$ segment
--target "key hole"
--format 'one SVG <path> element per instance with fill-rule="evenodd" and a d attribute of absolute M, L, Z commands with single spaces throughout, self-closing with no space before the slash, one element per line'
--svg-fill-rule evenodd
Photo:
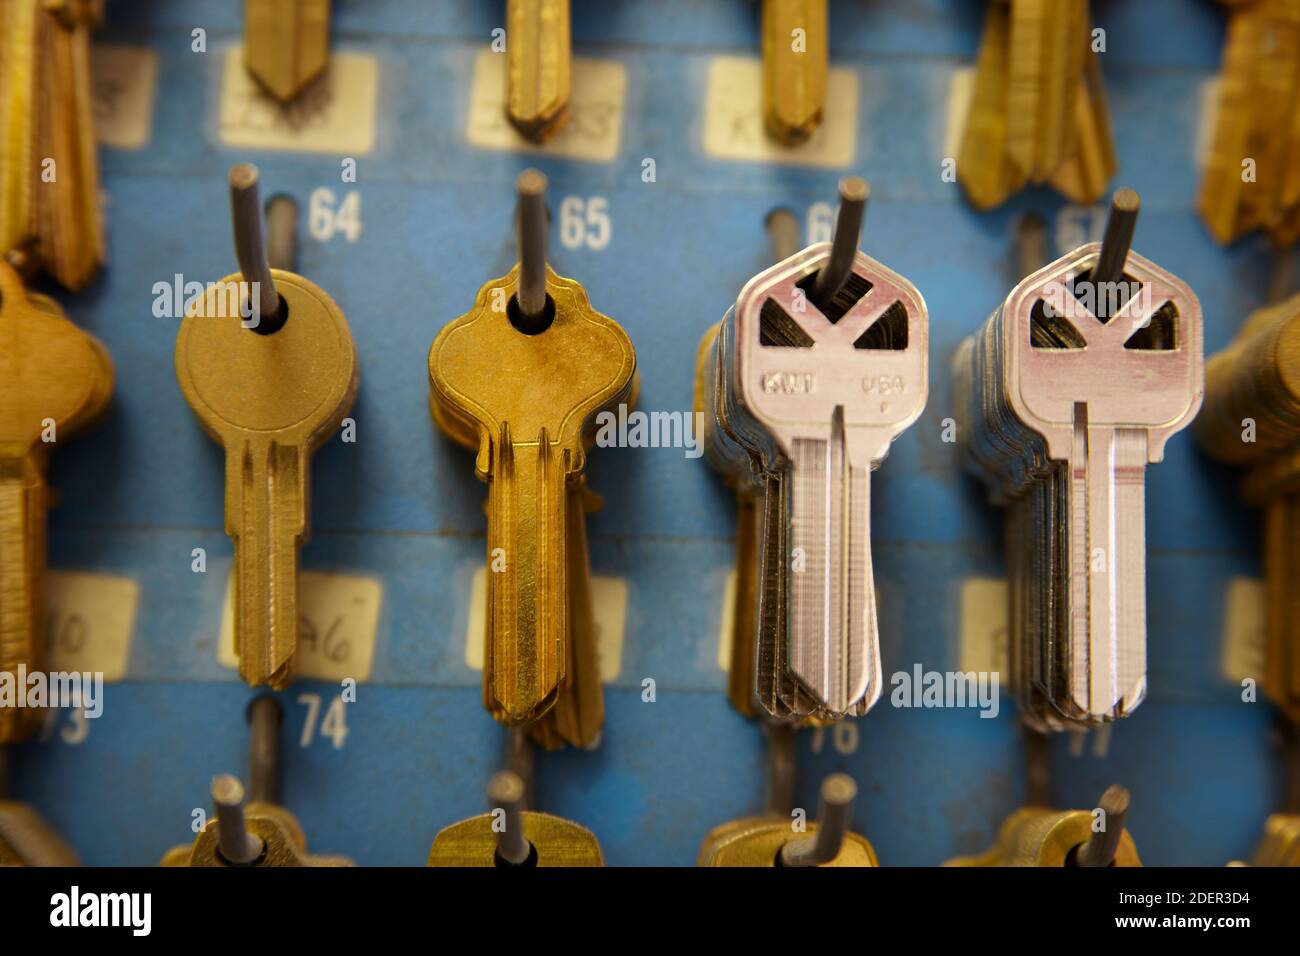
<path fill-rule="evenodd" d="M 508 303 L 507 312 L 511 325 L 518 331 L 527 335 L 536 335 L 548 330 L 555 318 L 555 302 L 547 292 L 545 306 L 541 315 L 535 319 L 530 320 L 522 312 L 518 303 L 517 295 L 512 295 Z"/>
<path fill-rule="evenodd" d="M 250 330 L 263 335 L 271 335 L 283 328 L 289 315 L 289 306 L 283 295 L 278 295 L 278 307 L 271 316 L 260 315 L 257 326 L 249 326 Z"/>
<path fill-rule="evenodd" d="M 500 856 L 499 852 L 494 851 L 494 866 L 502 868 L 535 868 L 538 864 L 538 854 L 535 844 L 529 843 L 530 851 L 528 857 L 519 864 L 512 863 Z"/>

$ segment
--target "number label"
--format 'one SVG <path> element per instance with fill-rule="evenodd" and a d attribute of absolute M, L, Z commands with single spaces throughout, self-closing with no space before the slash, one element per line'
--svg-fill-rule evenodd
<path fill-rule="evenodd" d="M 309 205 L 308 226 L 312 238 L 320 242 L 328 242 L 341 233 L 349 243 L 357 243 L 362 231 L 361 196 L 358 190 L 348 191 L 340 202 L 332 188 L 319 187 L 310 194 Z"/>
<path fill-rule="evenodd" d="M 594 196 L 586 199 L 576 196 L 566 196 L 560 205 L 560 238 L 564 247 L 570 249 L 587 248 L 594 251 L 601 251 L 608 247 L 612 236 L 612 226 L 606 197 Z"/>
<path fill-rule="evenodd" d="M 322 714 L 323 701 L 321 695 L 313 693 L 303 693 L 298 696 L 298 703 L 306 707 L 307 711 L 300 740 L 300 747 L 308 748 L 318 736 L 330 739 L 335 749 L 342 749 L 349 732 L 346 719 L 346 704 L 341 697 L 334 697 Z"/>

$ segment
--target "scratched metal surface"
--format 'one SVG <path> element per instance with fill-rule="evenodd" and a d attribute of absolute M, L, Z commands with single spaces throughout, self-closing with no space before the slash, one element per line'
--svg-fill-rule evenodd
<path fill-rule="evenodd" d="M 336 0 L 335 48 L 367 52 L 380 60 L 378 144 L 360 163 L 365 230 L 359 243 L 301 241 L 300 271 L 327 287 L 348 314 L 362 363 L 357 445 L 330 442 L 315 459 L 309 569 L 346 569 L 380 577 L 385 589 L 372 677 L 349 710 L 346 744 L 298 746 L 305 713 L 296 695 L 334 687 L 306 681 L 285 694 L 285 801 L 304 823 L 312 848 L 373 864 L 422 864 L 438 828 L 483 809 L 483 787 L 499 756 L 502 734 L 478 705 L 478 676 L 463 663 L 469 580 L 484 551 L 483 491 L 467 453 L 435 434 L 427 414 L 425 354 L 438 328 L 467 308 L 480 284 L 508 269 L 513 174 L 535 161 L 550 175 L 553 194 L 608 198 L 613 240 L 600 252 L 552 247 L 556 269 L 585 283 L 594 305 L 624 324 L 637 346 L 645 410 L 688 410 L 696 341 L 768 255 L 761 219 L 777 203 L 801 210 L 832 195 L 837 172 L 716 161 L 701 149 L 705 67 L 712 56 L 757 51 L 756 5 L 748 0 L 574 0 L 575 50 L 625 64 L 628 86 L 621 152 L 613 163 L 537 159 L 470 148 L 464 135 L 472 58 L 502 17 L 498 0 Z M 143 151 L 103 151 L 112 264 L 90 291 L 64 304 L 112 350 L 119 381 L 107 426 L 57 455 L 51 477 L 62 501 L 51 517 L 50 564 L 135 577 L 142 591 L 127 681 L 110 687 L 103 714 L 80 745 L 54 738 L 19 750 L 19 791 L 66 834 L 87 863 L 148 865 L 185 840 L 211 774 L 245 766 L 244 687 L 216 662 L 214 646 L 231 549 L 222 529 L 222 461 L 177 391 L 172 362 L 176 322 L 151 316 L 152 284 L 176 273 L 212 280 L 233 269 L 223 175 L 234 160 L 256 160 L 268 185 L 299 197 L 337 181 L 338 156 L 227 150 L 215 135 L 219 55 L 190 53 L 190 29 L 204 26 L 212 52 L 239 38 L 239 5 L 225 0 L 113 1 L 103 41 L 151 46 L 161 57 L 151 143 Z M 832 62 L 858 71 L 861 91 L 856 167 L 874 186 L 863 248 L 914 281 L 929 301 L 933 355 L 930 405 L 875 477 L 874 542 L 886 671 L 957 668 L 960 581 L 1001 572 L 1001 525 L 939 435 L 954 407 L 947 364 L 954 349 L 1008 291 L 1009 222 L 1026 207 L 1068 223 L 1056 196 L 1032 191 L 992 215 L 976 216 L 938 175 L 950 75 L 974 56 L 982 5 L 966 0 L 832 0 Z M 672 449 L 596 450 L 590 480 L 606 504 L 589 522 L 594 570 L 627 579 L 630 597 L 622 671 L 607 691 L 608 725 L 600 750 L 540 757 L 539 804 L 592 827 L 613 864 L 690 864 L 708 828 L 758 808 L 763 784 L 762 736 L 726 705 L 716 651 L 721 590 L 732 555 L 733 503 L 707 466 Z M 1183 433 L 1148 477 L 1150 699 L 1114 733 L 1106 759 L 1053 750 L 1056 801 L 1086 807 L 1109 781 L 1122 780 L 1135 794 L 1131 825 L 1147 863 L 1216 865 L 1248 854 L 1276 788 L 1265 705 L 1242 705 L 1217 673 L 1227 579 L 1257 572 L 1255 519 L 1235 501 L 1233 474 L 1209 465 Z M 1201 84 L 1218 69 L 1223 14 L 1210 0 L 1093 1 L 1111 48 L 1103 60 L 1125 182 L 1143 194 L 1136 249 L 1190 281 L 1205 307 L 1207 351 L 1219 348 L 1263 294 L 1263 245 L 1217 249 L 1191 211 Z M 854 753 L 802 735 L 800 800 L 811 807 L 820 774 L 843 768 L 861 781 L 857 826 L 874 841 L 883 864 L 928 865 L 988 846 L 1001 819 L 1023 801 L 1023 765 L 1009 703 L 993 721 L 962 711 L 893 709 L 886 700 L 862 722 Z M 190 572 L 193 547 L 213 556 L 208 574 Z M 640 181 L 641 158 L 657 158 L 658 183 Z M 641 702 L 642 678 L 657 680 L 657 702 Z"/>

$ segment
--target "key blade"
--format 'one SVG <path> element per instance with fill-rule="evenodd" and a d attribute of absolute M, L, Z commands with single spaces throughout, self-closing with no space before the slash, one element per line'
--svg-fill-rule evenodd
<path fill-rule="evenodd" d="M 763 97 L 765 125 L 770 135 L 780 143 L 796 145 L 807 141 L 821 124 L 825 108 L 828 72 L 828 23 L 827 0 L 764 0 L 762 11 Z"/>
<path fill-rule="evenodd" d="M 226 472 L 226 529 L 234 544 L 233 606 L 235 647 L 241 678 L 251 686 L 269 685 L 280 690 L 292 681 L 298 641 L 297 585 L 299 554 L 306 526 L 308 467 L 307 453 L 301 448 L 261 437 L 251 437 L 228 446 Z"/>
<path fill-rule="evenodd" d="M 513 435 L 505 424 L 490 451 L 494 462 L 489 482 L 488 583 L 484 671 L 484 704 L 499 720 L 511 727 L 540 718 L 555 702 L 566 680 L 565 645 L 568 625 L 566 543 L 567 463 L 563 452 L 557 453 L 545 429 L 530 441 Z"/>
<path fill-rule="evenodd" d="M 273 96 L 282 102 L 291 100 L 324 71 L 329 57 L 330 0 L 245 0 L 244 41 L 244 63 L 251 75 Z"/>
<path fill-rule="evenodd" d="M 507 0 L 507 115 L 511 123 L 527 139 L 540 143 L 559 130 L 567 119 L 571 88 L 571 53 L 569 0 Z"/>
<path fill-rule="evenodd" d="M 13 457 L 0 453 L 0 672 L 26 688 L 22 672 L 33 673 L 42 670 L 44 655 L 44 593 L 46 516 L 48 492 L 41 467 L 32 455 Z M 43 719 L 45 710 L 25 707 L 0 707 L 0 744 L 14 743 L 30 735 Z"/>
<path fill-rule="evenodd" d="M 1070 613 L 1062 666 L 1067 688 L 1054 699 L 1070 703 L 1064 714 L 1072 720 L 1092 724 L 1125 717 L 1138 706 L 1146 691 L 1145 541 L 1144 480 L 1148 454 L 1145 431 L 1090 425 L 1086 406 L 1081 403 L 1076 411 L 1074 449 L 1069 468 L 1068 513 Z"/>
<path fill-rule="evenodd" d="M 795 438 L 791 471 L 792 511 L 790 518 L 792 552 L 807 564 L 790 575 L 790 636 L 789 665 L 793 675 L 815 700 L 818 710 L 833 715 L 868 711 L 881 694 L 879 651 L 870 540 L 869 464 L 854 463 L 845 432 L 843 408 L 835 407 L 827 439 Z"/>

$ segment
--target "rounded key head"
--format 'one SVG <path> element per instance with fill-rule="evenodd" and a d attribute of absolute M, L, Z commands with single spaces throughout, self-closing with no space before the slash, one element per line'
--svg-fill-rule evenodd
<path fill-rule="evenodd" d="M 345 318 L 333 299 L 315 284 L 293 273 L 272 269 L 277 289 L 289 313 L 281 329 L 263 335 L 245 325 L 240 309 L 244 296 L 238 273 L 216 282 L 192 307 L 180 327 L 175 356 L 177 374 L 182 392 L 207 431 L 223 444 L 239 436 L 257 432 L 281 443 L 315 448 L 339 425 L 356 396 L 358 377 L 355 347 Z"/>
<path fill-rule="evenodd" d="M 113 365 L 102 345 L 67 319 L 52 300 L 44 296 L 30 297 L 14 269 L 0 261 L 0 443 L 29 447 L 41 441 L 49 419 L 54 421 L 59 440 L 94 423 L 106 411 L 113 385 Z"/>

